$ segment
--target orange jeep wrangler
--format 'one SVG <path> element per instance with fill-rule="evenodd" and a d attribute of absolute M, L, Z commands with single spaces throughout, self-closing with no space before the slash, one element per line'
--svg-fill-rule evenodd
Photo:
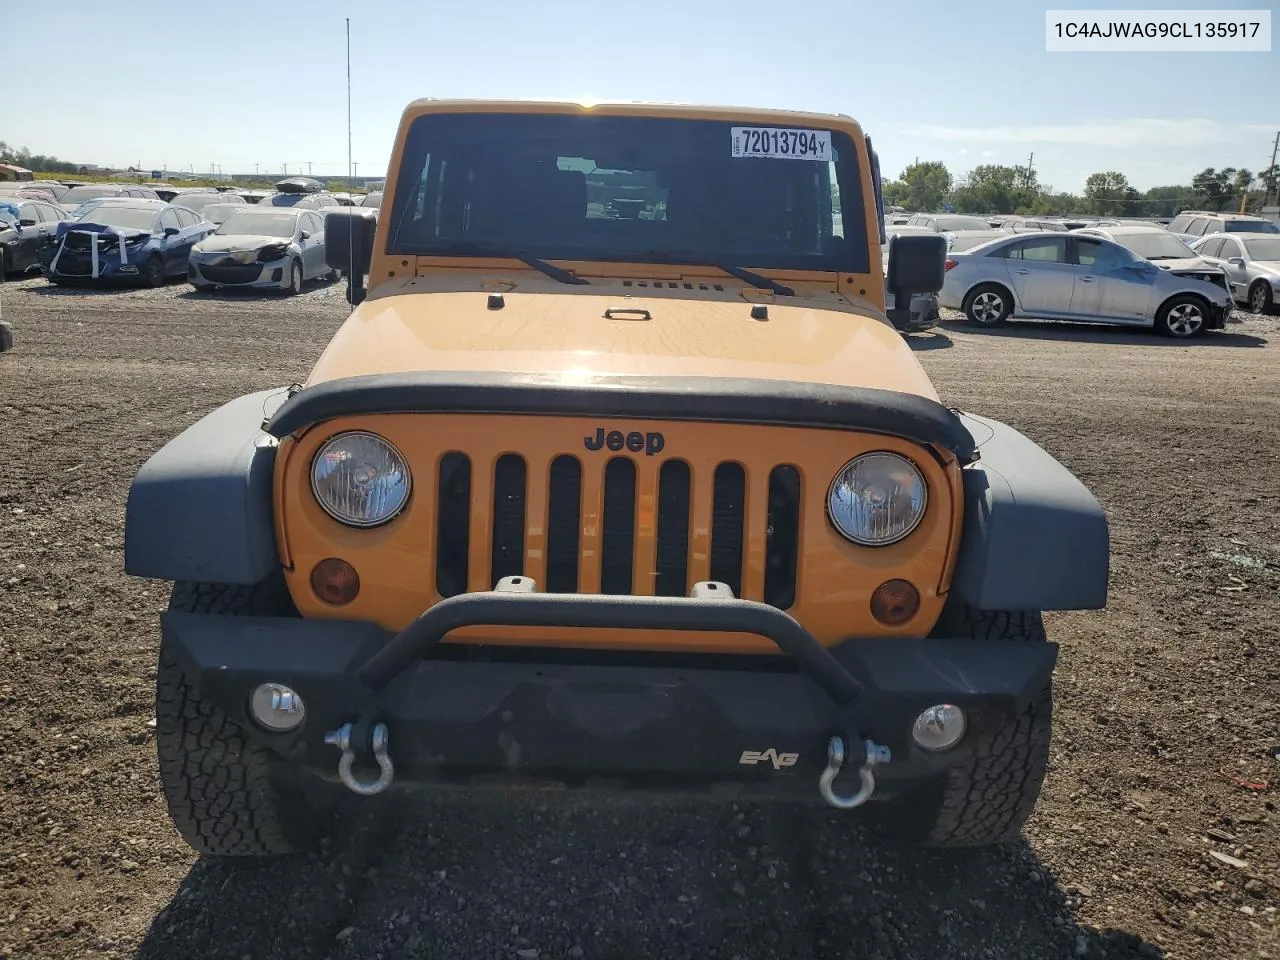
<path fill-rule="evenodd" d="M 876 154 L 857 122 L 843 115 L 666 105 L 417 100 L 403 111 L 379 213 L 348 207 L 326 214 L 327 263 L 346 274 L 352 310 L 303 384 L 246 395 L 215 409 L 154 454 L 133 480 L 126 511 L 126 568 L 131 575 L 175 581 L 162 627 L 156 698 L 159 765 L 172 820 L 196 851 L 220 855 L 279 854 L 308 843 L 339 783 L 362 796 L 405 785 L 689 792 L 721 798 L 795 798 L 847 809 L 894 799 L 892 829 L 932 845 L 982 845 L 1016 838 L 1040 791 L 1050 741 L 1051 677 L 1058 647 L 1046 639 L 1040 611 L 1104 607 L 1110 559 L 1106 517 L 1090 492 L 1047 452 L 1006 424 L 945 406 L 885 309 L 883 205 Z M 946 244 L 940 236 L 896 236 L 888 255 L 887 282 L 897 304 L 942 288 Z"/>

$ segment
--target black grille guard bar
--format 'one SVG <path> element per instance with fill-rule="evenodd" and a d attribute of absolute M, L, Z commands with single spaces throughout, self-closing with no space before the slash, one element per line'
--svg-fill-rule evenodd
<path fill-rule="evenodd" d="M 436 648 L 451 631 L 468 626 L 518 626 L 560 628 L 671 630 L 753 634 L 769 639 L 808 674 L 840 707 L 850 706 L 866 689 L 799 622 L 782 610 L 757 601 L 727 598 L 552 594 L 499 590 L 461 594 L 436 603 L 355 670 L 358 679 L 372 692 L 380 694 L 395 677 Z"/>

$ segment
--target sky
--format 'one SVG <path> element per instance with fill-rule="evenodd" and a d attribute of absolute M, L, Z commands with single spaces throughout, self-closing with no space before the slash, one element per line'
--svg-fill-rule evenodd
<path fill-rule="evenodd" d="M 232 0 L 151 7 L 74 1 L 74 31 L 59 33 L 62 56 L 32 58 L 18 75 L 31 82 L 24 94 L 0 99 L 0 141 L 81 163 L 243 173 L 256 171 L 344 175 L 348 169 L 346 17 L 351 29 L 351 156 L 359 176 L 384 175 L 401 109 L 416 97 L 678 101 L 848 113 L 873 137 L 885 175 L 893 179 L 913 160 L 940 160 L 958 177 L 979 163 L 1033 164 L 1043 185 L 1078 193 L 1091 172 L 1120 169 L 1137 188 L 1184 183 L 1205 167 L 1265 168 L 1280 124 L 1280 17 L 1274 16 L 1271 53 L 1046 53 L 1045 5 L 1019 0 L 898 0 L 874 4 L 855 1 L 657 0 L 625 4 L 539 3 L 493 0 L 447 3 L 311 0 L 304 15 L 285 15 L 279 5 Z M 1126 9 L 1264 9 L 1275 1 L 1164 3 L 1121 5 Z M 0 31 L 22 37 L 17 0 L 0 0 Z M 1058 0 L 1053 8 L 1116 9 L 1116 3 Z"/>

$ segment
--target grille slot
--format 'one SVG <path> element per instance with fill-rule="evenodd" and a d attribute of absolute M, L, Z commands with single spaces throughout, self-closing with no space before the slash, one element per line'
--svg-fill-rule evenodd
<path fill-rule="evenodd" d="M 491 583 L 495 584 L 504 577 L 522 575 L 524 562 L 526 513 L 526 463 L 520 455 L 508 454 L 498 458 L 495 467 L 493 498 L 494 507 L 491 554 Z"/>
<path fill-rule="evenodd" d="M 439 470 L 437 506 L 436 589 L 443 598 L 466 592 L 469 557 L 469 527 L 471 484 L 471 461 L 464 453 L 450 452 L 441 459 Z"/>
<path fill-rule="evenodd" d="M 604 478 L 604 498 L 602 528 L 600 593 L 623 596 L 632 592 L 635 538 L 636 468 L 632 460 L 616 456 L 607 463 Z"/>
<path fill-rule="evenodd" d="M 795 603 L 799 545 L 801 480 L 799 470 L 791 465 L 779 465 L 770 472 L 768 494 L 768 526 L 765 567 L 764 602 L 782 609 L 789 609 Z"/>
<path fill-rule="evenodd" d="M 679 460 L 669 460 L 661 467 L 658 484 L 657 535 L 655 596 L 684 596 L 687 591 L 689 532 L 691 501 L 691 472 L 688 464 Z"/>
<path fill-rule="evenodd" d="M 713 507 L 710 556 L 710 580 L 726 583 L 733 591 L 735 596 L 741 596 L 746 485 L 746 472 L 740 463 L 725 462 L 716 467 L 714 476 Z"/>
<path fill-rule="evenodd" d="M 582 466 L 576 458 L 567 455 L 555 458 L 551 463 L 547 531 L 547 578 L 546 591 L 552 593 L 577 593 L 581 515 Z"/>

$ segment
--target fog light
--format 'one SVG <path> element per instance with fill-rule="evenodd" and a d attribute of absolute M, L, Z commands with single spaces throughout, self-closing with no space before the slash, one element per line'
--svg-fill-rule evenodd
<path fill-rule="evenodd" d="M 967 724 L 964 712 L 957 706 L 949 704 L 938 704 L 930 707 L 920 713 L 913 724 L 912 731 L 913 740 L 922 748 L 931 751 L 943 751 L 955 746 L 964 735 Z"/>
<path fill-rule="evenodd" d="M 288 687 L 278 683 L 268 683 L 258 686 L 253 692 L 250 703 L 250 710 L 254 720 L 269 731 L 286 731 L 294 729 L 301 724 L 305 716 L 305 709 L 301 696 Z"/>
<path fill-rule="evenodd" d="M 345 561 L 337 558 L 329 558 L 319 562 L 313 569 L 310 580 L 313 591 L 322 600 L 333 605 L 344 605 L 354 600 L 360 589 L 359 576 L 352 566 Z"/>
<path fill-rule="evenodd" d="M 920 597 L 915 587 L 906 580 L 896 579 L 883 583 L 873 592 L 870 603 L 871 611 L 876 620 L 886 625 L 895 626 L 905 623 L 915 616 L 919 608 Z"/>

